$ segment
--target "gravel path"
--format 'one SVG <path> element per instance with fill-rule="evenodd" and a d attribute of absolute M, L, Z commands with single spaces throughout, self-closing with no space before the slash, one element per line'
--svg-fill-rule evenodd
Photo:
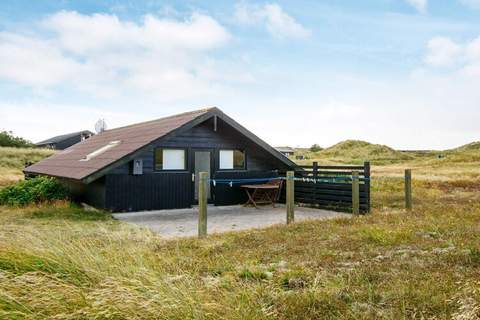
<path fill-rule="evenodd" d="M 207 228 L 209 234 L 250 229 L 255 228 L 261 228 L 277 224 L 284 224 L 286 220 L 286 211 L 285 207 L 280 205 L 275 208 L 269 207 L 262 207 L 258 209 L 240 206 L 226 206 L 220 207 L 208 206 L 208 215 Z M 191 208 L 187 209 L 183 209 L 152 211 L 125 213 L 119 213 L 113 215 L 116 219 L 145 226 L 165 238 L 187 237 L 197 235 L 198 225 L 198 212 L 197 208 Z M 350 217 L 350 214 L 336 212 L 324 210 L 301 207 L 296 207 L 295 212 L 295 221 L 301 221 L 311 219 L 323 219 L 339 217 Z"/>

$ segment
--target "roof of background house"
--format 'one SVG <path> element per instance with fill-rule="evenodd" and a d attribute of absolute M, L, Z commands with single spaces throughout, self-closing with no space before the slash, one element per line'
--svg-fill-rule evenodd
<path fill-rule="evenodd" d="M 41 174 L 78 180 L 88 183 L 99 177 L 101 173 L 117 165 L 121 159 L 128 160 L 156 140 L 183 129 L 190 129 L 213 116 L 217 116 L 226 122 L 289 166 L 295 166 L 295 164 L 229 117 L 217 108 L 208 108 L 167 117 L 155 120 L 131 125 L 104 131 L 70 147 L 61 152 L 28 167 L 23 171 L 26 173 Z M 87 162 L 86 158 L 90 158 Z"/>
<path fill-rule="evenodd" d="M 277 149 L 278 151 L 284 153 L 282 152 L 294 153 L 295 151 L 296 150 L 290 147 L 275 147 L 276 151 Z"/>
<path fill-rule="evenodd" d="M 70 138 L 84 134 L 94 135 L 92 134 L 94 133 L 88 130 L 84 130 L 78 132 L 70 133 L 53 137 L 40 142 L 36 143 L 36 145 L 39 145 L 54 144 Z"/>

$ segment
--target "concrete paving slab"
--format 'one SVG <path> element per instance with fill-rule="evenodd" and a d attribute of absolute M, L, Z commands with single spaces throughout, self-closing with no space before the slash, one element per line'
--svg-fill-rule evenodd
<path fill-rule="evenodd" d="M 269 206 L 260 207 L 258 210 L 252 207 L 234 206 L 209 206 L 208 211 L 207 228 L 208 234 L 268 227 L 272 225 L 286 223 L 286 211 L 285 206 L 278 205 L 274 208 Z M 189 208 L 187 209 L 182 209 L 151 211 L 113 214 L 116 219 L 140 225 L 147 227 L 161 236 L 167 238 L 171 238 L 196 236 L 198 231 L 198 208 Z M 350 217 L 350 214 L 318 209 L 303 207 L 295 207 L 295 221 L 302 221 L 312 219 L 325 219 L 343 217 Z"/>

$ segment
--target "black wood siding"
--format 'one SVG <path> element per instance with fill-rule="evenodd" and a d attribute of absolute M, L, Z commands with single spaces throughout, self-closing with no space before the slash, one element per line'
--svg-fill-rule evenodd
<path fill-rule="evenodd" d="M 87 185 L 82 182 L 64 179 L 59 179 L 62 183 L 68 190 L 72 199 L 77 202 L 84 202 L 92 206 L 99 208 L 105 208 L 105 197 L 106 193 L 105 184 L 105 177 L 103 177 Z"/>
<path fill-rule="evenodd" d="M 136 176 L 130 175 L 112 174 L 106 176 L 106 209 L 116 212 L 123 211 L 158 210 L 162 209 L 185 208 L 190 207 L 191 203 L 192 188 L 191 175 L 188 173 L 157 173 L 155 174 L 147 174 Z"/>
<path fill-rule="evenodd" d="M 155 210 L 190 207 L 193 203 L 193 194 L 194 186 L 191 176 L 194 170 L 193 159 L 193 154 L 196 149 L 207 149 L 212 151 L 212 177 L 223 178 L 248 178 L 277 176 L 276 170 L 284 171 L 288 169 L 286 165 L 218 118 L 217 131 L 214 131 L 213 118 L 177 136 L 157 140 L 143 153 L 137 158 L 143 160 L 143 175 L 133 176 L 131 172 L 131 163 L 127 163 L 112 170 L 106 177 L 105 207 L 113 211 Z M 154 171 L 154 150 L 161 147 L 168 148 L 184 148 L 187 152 L 187 167 L 185 171 L 178 172 Z M 240 149 L 245 151 L 246 157 L 246 170 L 219 170 L 219 153 L 220 149 Z M 245 194 L 238 186 L 231 188 L 227 186 L 212 187 L 212 198 L 215 205 L 228 205 L 241 203 L 247 200 Z"/>

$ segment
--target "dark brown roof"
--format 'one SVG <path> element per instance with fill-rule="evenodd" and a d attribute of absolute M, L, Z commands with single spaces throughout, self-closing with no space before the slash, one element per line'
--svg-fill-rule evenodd
<path fill-rule="evenodd" d="M 34 174 L 41 174 L 78 180 L 83 179 L 143 147 L 205 114 L 218 109 L 214 108 L 209 108 L 176 115 L 160 119 L 109 130 L 96 135 L 35 164 L 26 168 L 23 172 Z M 107 145 L 113 141 L 121 141 L 118 145 L 94 157 L 87 161 L 79 161 L 89 154 Z"/>

